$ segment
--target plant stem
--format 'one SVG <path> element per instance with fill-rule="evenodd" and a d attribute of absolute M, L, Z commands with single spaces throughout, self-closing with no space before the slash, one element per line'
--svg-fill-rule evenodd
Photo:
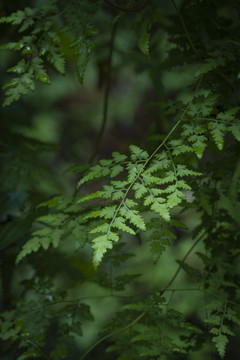
<path fill-rule="evenodd" d="M 117 25 L 117 24 L 116 20 L 112 25 L 110 44 L 109 52 L 109 56 L 107 61 L 106 74 L 106 85 L 104 95 L 103 111 L 101 127 L 99 131 L 97 139 L 92 153 L 90 157 L 89 162 L 92 164 L 98 152 L 102 139 L 106 126 L 107 121 L 108 109 L 110 90 L 111 85 L 112 65 L 112 60 L 114 49 L 114 44 Z"/>
<path fill-rule="evenodd" d="M 186 260 L 196 246 L 202 239 L 206 232 L 202 232 L 192 245 L 183 258 L 181 262 L 181 263 L 185 263 Z M 162 295 L 165 291 L 169 289 L 172 284 L 175 280 L 182 268 L 181 264 L 180 264 L 176 271 L 170 280 L 161 291 L 160 294 Z"/>
<path fill-rule="evenodd" d="M 201 60 L 201 59 L 196 48 L 195 47 L 191 38 L 190 33 L 189 33 L 184 21 L 183 17 L 182 17 L 181 13 L 178 8 L 175 2 L 175 0 L 171 0 L 176 10 L 178 16 L 180 20 L 184 30 L 186 36 L 193 51 L 197 57 L 197 58 Z"/>
<path fill-rule="evenodd" d="M 135 13 L 140 11 L 144 9 L 151 1 L 152 0 L 148 0 L 140 6 L 133 8 L 126 8 L 119 5 L 109 0 L 105 0 L 105 2 L 121 11 L 128 12 L 130 12 Z"/>
<path fill-rule="evenodd" d="M 129 192 L 141 174 L 144 170 L 147 165 L 158 151 L 159 151 L 161 147 L 163 147 L 168 139 L 179 125 L 184 118 L 191 104 L 194 99 L 199 88 L 200 84 L 202 80 L 201 76 L 198 82 L 192 98 L 187 105 L 183 113 L 180 118 L 170 131 L 162 142 L 150 156 L 143 165 L 141 169 L 132 182 L 128 187 L 123 198 L 118 206 L 112 219 L 109 225 L 108 231 L 110 231 L 112 224 L 115 220 L 115 219 L 127 196 Z"/>
<path fill-rule="evenodd" d="M 94 348 L 107 339 L 111 337 L 119 334 L 124 331 L 128 329 L 136 323 L 146 315 L 146 312 L 143 312 L 130 323 L 124 327 L 103 337 L 97 341 L 84 353 L 80 359 L 81 360 L 85 359 L 87 356 Z M 172 289 L 168 289 L 172 284 L 178 275 L 181 270 L 180 264 L 177 270 L 165 287 L 160 291 L 160 296 L 162 296 L 165 291 L 169 290 L 173 292 L 176 290 Z M 187 252 L 181 262 L 185 262 L 188 257 L 197 244 L 201 241 L 206 232 L 202 232 Z"/>
<path fill-rule="evenodd" d="M 82 356 L 80 359 L 81 360 L 85 359 L 87 356 L 94 348 L 107 339 L 111 337 L 119 334 L 122 332 L 123 332 L 132 326 L 140 320 L 146 313 L 144 312 L 142 313 L 130 323 L 124 327 L 116 331 L 106 335 L 93 344 Z"/>

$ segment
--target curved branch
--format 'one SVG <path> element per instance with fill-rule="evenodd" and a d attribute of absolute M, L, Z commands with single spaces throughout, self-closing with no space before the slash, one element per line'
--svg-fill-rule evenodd
<path fill-rule="evenodd" d="M 98 345 L 107 339 L 113 336 L 117 335 L 122 332 L 123 332 L 132 326 L 140 320 L 140 319 L 147 313 L 143 312 L 129 324 L 122 328 L 116 331 L 109 334 L 108 334 L 100 339 L 95 343 L 81 356 L 80 360 L 81 360 L 85 359 L 88 354 Z"/>
<path fill-rule="evenodd" d="M 112 26 L 110 45 L 108 61 L 107 62 L 107 69 L 106 86 L 105 90 L 104 97 L 103 111 L 101 128 L 100 128 L 94 148 L 89 160 L 90 163 L 92 164 L 98 152 L 102 139 L 106 126 L 107 121 L 108 109 L 109 98 L 111 85 L 112 65 L 112 59 L 114 48 L 115 35 L 116 33 L 117 22 L 114 22 Z"/>
<path fill-rule="evenodd" d="M 197 57 L 197 58 L 201 60 L 201 57 L 200 57 L 198 52 L 194 45 L 193 41 L 192 40 L 189 32 L 186 26 L 183 18 L 180 11 L 179 10 L 176 4 L 175 0 L 171 0 L 179 18 L 183 27 L 185 34 L 193 51 Z"/>
<path fill-rule="evenodd" d="M 109 0 L 105 0 L 105 2 L 121 11 L 127 12 L 134 13 L 138 12 L 144 9 L 151 1 L 152 0 L 148 0 L 140 6 L 133 8 L 126 8 L 119 5 Z"/>
<path fill-rule="evenodd" d="M 98 340 L 88 349 L 86 351 L 81 357 L 80 360 L 84 360 L 91 351 L 101 343 L 107 339 L 113 336 L 120 334 L 120 333 L 125 331 L 135 324 L 136 323 L 146 315 L 146 311 L 144 311 L 130 323 L 124 327 L 116 331 L 106 335 Z M 170 289 L 169 289 L 181 270 L 181 265 L 179 265 L 179 267 L 170 280 L 166 285 L 160 292 L 160 296 L 162 296 L 164 292 L 169 291 L 167 290 L 174 291 Z M 205 234 L 205 232 L 202 232 L 190 248 L 185 255 L 182 260 L 182 262 L 185 262 L 188 257 L 199 242 L 201 241 Z"/>

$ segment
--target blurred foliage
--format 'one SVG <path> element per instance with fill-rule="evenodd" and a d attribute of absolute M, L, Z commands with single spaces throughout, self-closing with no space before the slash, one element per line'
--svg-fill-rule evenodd
<path fill-rule="evenodd" d="M 14 1 L 0 3 L 1 49 L 1 87 L 0 180 L 0 358 L 4 360 L 23 359 L 73 360 L 77 359 L 162 360 L 238 359 L 240 277 L 239 273 L 240 237 L 239 210 L 240 147 L 239 54 L 240 7 L 237 1 L 196 0 L 192 1 L 133 0 L 119 1 L 106 0 L 82 1 L 42 0 Z"/>

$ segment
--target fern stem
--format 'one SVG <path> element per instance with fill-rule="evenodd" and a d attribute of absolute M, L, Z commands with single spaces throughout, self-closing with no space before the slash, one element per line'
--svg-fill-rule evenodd
<path fill-rule="evenodd" d="M 146 312 L 143 312 L 129 324 L 122 328 L 103 337 L 97 341 L 84 353 L 80 359 L 81 360 L 85 359 L 87 356 L 94 348 L 107 339 L 111 337 L 119 334 L 124 331 L 128 329 L 136 323 L 146 315 Z M 161 290 L 160 295 L 161 296 L 164 292 L 168 290 L 170 291 L 169 287 L 170 287 L 178 275 L 181 270 L 181 266 L 180 264 L 177 270 L 171 279 L 163 289 Z M 200 234 L 200 235 L 185 255 L 183 259 L 182 258 L 182 262 L 185 262 L 188 257 L 197 244 L 201 241 L 206 232 L 204 232 Z M 171 289 L 172 293 L 174 293 L 176 289 Z"/>
<path fill-rule="evenodd" d="M 112 225 L 115 220 L 117 215 L 125 200 L 129 192 L 137 180 L 144 170 L 147 165 L 155 155 L 160 149 L 160 148 L 164 146 L 166 142 L 179 125 L 181 123 L 185 116 L 189 108 L 195 97 L 200 85 L 202 80 L 202 76 L 201 76 L 197 83 L 197 85 L 192 98 L 187 105 L 185 109 L 180 118 L 170 131 L 162 142 L 155 150 L 145 162 L 142 167 L 141 169 L 127 189 L 124 196 L 119 205 L 115 211 L 114 215 L 109 225 L 108 232 L 110 231 Z"/>
<path fill-rule="evenodd" d="M 147 313 L 143 312 L 130 323 L 124 327 L 116 331 L 106 335 L 97 341 L 81 356 L 80 360 L 82 360 L 86 358 L 87 356 L 94 348 L 107 339 L 113 336 L 120 334 L 120 333 L 125 331 L 131 327 L 141 319 L 141 318 Z"/>
<path fill-rule="evenodd" d="M 181 262 L 181 263 L 185 263 L 186 260 L 196 246 L 202 239 L 206 232 L 202 232 L 192 245 L 183 258 Z M 178 275 L 182 268 L 181 264 L 180 264 L 177 269 L 176 271 L 170 280 L 161 291 L 160 294 L 162 295 L 165 291 L 169 289 L 169 288 L 173 283 Z"/>
<path fill-rule="evenodd" d="M 151 155 L 147 160 L 143 166 L 144 168 L 160 149 L 160 148 L 164 146 L 166 142 L 179 125 L 181 123 L 185 116 L 189 108 L 193 101 L 200 86 L 202 79 L 202 77 L 200 77 L 193 95 L 191 99 L 187 105 L 185 109 L 180 118 L 170 131 L 162 142 Z"/>
<path fill-rule="evenodd" d="M 109 55 L 107 63 L 106 76 L 106 85 L 104 95 L 103 111 L 101 127 L 100 128 L 94 148 L 89 160 L 90 163 L 92 164 L 98 152 L 106 126 L 108 113 L 108 109 L 110 90 L 111 86 L 112 68 L 112 60 L 114 49 L 115 36 L 116 32 L 117 25 L 117 21 L 114 21 L 112 25 L 110 44 L 109 51 Z"/>

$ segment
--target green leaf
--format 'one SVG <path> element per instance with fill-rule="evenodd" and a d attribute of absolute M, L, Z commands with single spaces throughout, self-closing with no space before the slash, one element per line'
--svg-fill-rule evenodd
<path fill-rule="evenodd" d="M 132 161 L 137 162 L 135 161 L 142 160 L 147 160 L 149 157 L 148 153 L 144 150 L 143 150 L 137 146 L 135 145 L 130 145 L 130 147 L 129 148 L 131 153 L 131 157 Z"/>
<path fill-rule="evenodd" d="M 77 201 L 77 204 L 79 204 L 83 202 L 92 200 L 93 199 L 104 197 L 103 194 L 104 196 L 104 192 L 102 191 L 98 191 L 93 193 L 92 193 L 82 197 L 79 197 Z"/>
<path fill-rule="evenodd" d="M 106 233 L 108 234 L 101 235 L 93 239 L 93 243 L 92 247 L 94 250 L 93 259 L 93 263 L 95 270 L 99 266 L 105 253 L 106 253 L 108 249 L 112 249 L 113 245 L 112 246 L 112 241 L 118 241 L 119 237 L 119 235 L 115 233 L 111 232 Z"/>
<path fill-rule="evenodd" d="M 133 187 L 133 188 L 135 191 L 135 195 L 136 199 L 140 199 L 147 191 L 148 193 L 148 189 L 147 189 L 144 184 L 137 182 L 136 182 Z"/>
<path fill-rule="evenodd" d="M 92 234 L 96 233 L 98 232 L 107 233 L 107 232 L 109 229 L 109 223 L 106 223 L 106 222 L 94 228 L 89 232 Z"/>
<path fill-rule="evenodd" d="M 0 23 L 12 23 L 12 25 L 20 25 L 22 22 L 26 17 L 25 11 L 19 10 L 18 11 L 14 13 L 7 17 L 4 17 L 0 18 Z"/>
<path fill-rule="evenodd" d="M 141 27 L 138 40 L 138 44 L 139 48 L 144 55 L 149 59 L 150 57 L 149 49 L 150 41 L 150 35 L 149 31 L 151 27 L 151 24 L 147 23 L 143 23 L 143 24 Z"/>
<path fill-rule="evenodd" d="M 232 133 L 232 134 L 236 139 L 236 140 L 240 141 L 240 123 L 234 122 L 236 123 L 234 123 L 226 129 Z"/>
<path fill-rule="evenodd" d="M 111 206 L 108 206 L 104 208 L 101 210 L 101 214 L 100 216 L 106 219 L 112 219 L 114 216 L 117 206 L 115 205 Z"/>
<path fill-rule="evenodd" d="M 228 344 L 228 339 L 226 335 L 220 334 L 220 335 L 213 337 L 212 340 L 214 342 L 219 354 L 221 358 L 224 358 L 226 348 L 227 342 Z"/>
<path fill-rule="evenodd" d="M 169 209 L 168 209 L 167 205 L 160 202 L 158 197 L 157 200 L 156 198 L 151 206 L 151 210 L 152 210 L 156 213 L 160 215 L 164 220 L 169 221 L 170 219 Z"/>
<path fill-rule="evenodd" d="M 139 229 L 144 231 L 146 230 L 146 226 L 144 221 L 142 217 L 139 213 L 139 211 L 135 210 L 131 210 L 125 207 L 124 207 L 119 210 L 120 214 L 127 219 L 134 225 Z"/>
<path fill-rule="evenodd" d="M 3 87 L 3 89 L 7 89 L 5 93 L 6 97 L 6 98 L 3 104 L 4 107 L 9 105 L 14 101 L 15 101 L 19 100 L 21 96 L 28 94 L 30 91 L 34 91 L 35 89 L 35 85 L 34 81 L 30 72 L 28 72 L 17 78 L 14 78 L 8 83 Z"/>
<path fill-rule="evenodd" d="M 21 74 L 25 73 L 27 66 L 27 65 L 24 59 L 22 59 L 22 60 L 18 62 L 15 66 L 8 69 L 7 71 L 9 72 L 13 72 L 17 74 Z"/>
<path fill-rule="evenodd" d="M 198 77 L 216 69 L 219 67 L 224 66 L 225 64 L 225 60 L 223 57 L 220 57 L 216 58 L 210 58 L 204 61 L 206 62 L 200 66 L 194 75 Z"/>
<path fill-rule="evenodd" d="M 85 73 L 87 65 L 88 64 L 91 52 L 94 46 L 93 42 L 91 40 L 80 37 L 80 39 L 72 45 L 76 50 L 75 49 L 76 61 L 76 67 L 78 79 L 81 84 L 83 83 Z"/>
<path fill-rule="evenodd" d="M 123 163 L 127 158 L 127 156 L 123 154 L 121 154 L 117 152 L 113 152 L 112 155 L 112 157 L 115 163 Z"/>
<path fill-rule="evenodd" d="M 63 54 L 60 53 L 57 48 L 55 48 L 51 47 L 51 51 L 47 53 L 46 57 L 47 59 L 60 74 L 63 75 L 65 74 L 65 59 L 63 55 Z"/>
<path fill-rule="evenodd" d="M 112 227 L 114 227 L 118 229 L 131 234 L 134 235 L 136 234 L 134 230 L 125 224 L 126 220 L 122 217 L 120 216 L 116 218 L 112 224 Z"/>
<path fill-rule="evenodd" d="M 224 131 L 226 130 L 226 126 L 224 124 L 217 122 L 210 122 L 209 124 L 209 128 L 213 137 L 214 140 L 219 150 L 221 150 L 223 149 L 224 141 Z"/>

